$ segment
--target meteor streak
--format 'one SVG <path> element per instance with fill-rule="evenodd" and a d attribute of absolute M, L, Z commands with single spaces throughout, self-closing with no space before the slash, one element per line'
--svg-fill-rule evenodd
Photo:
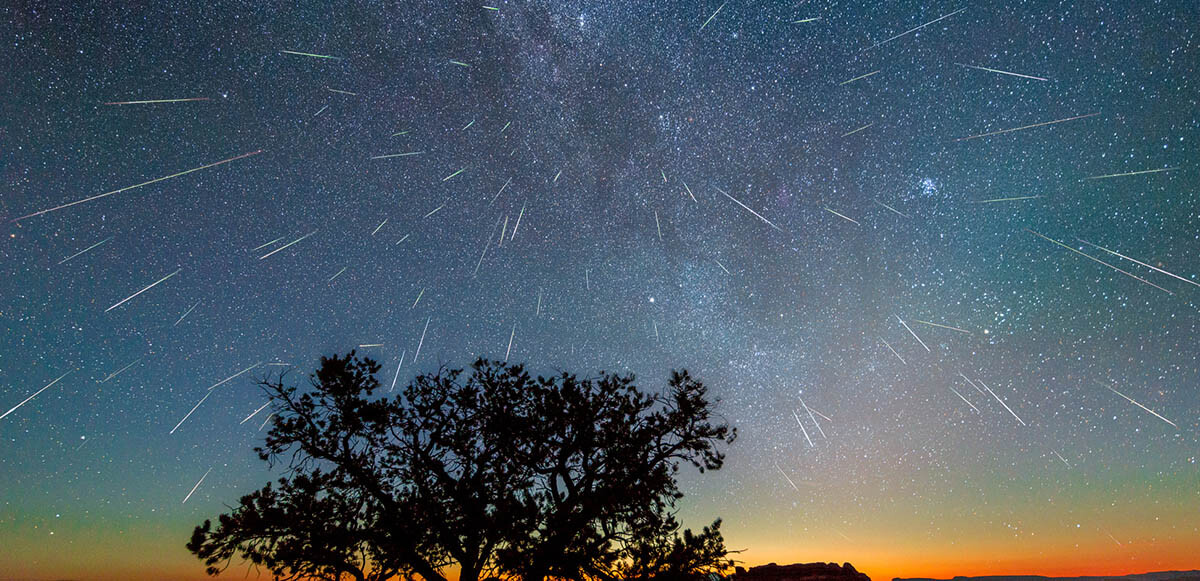
<path fill-rule="evenodd" d="M 280 237 L 254 248 L 252 251 L 257 251 L 274 244 L 284 239 L 284 237 Z"/>
<path fill-rule="evenodd" d="M 512 180 L 511 176 L 500 189 L 497 193 L 488 204 L 494 203 L 499 196 L 507 187 Z"/>
<path fill-rule="evenodd" d="M 273 402 L 269 401 L 257 409 L 241 421 L 239 425 L 243 424 L 249 420 L 271 404 Z"/>
<path fill-rule="evenodd" d="M 895 315 L 901 323 L 910 333 L 927 351 L 927 352 L 931 352 L 930 348 L 925 344 L 907 324 L 906 322 L 897 315 Z"/>
<path fill-rule="evenodd" d="M 418 155 L 426 153 L 424 151 L 415 151 L 411 152 L 407 152 L 401 153 L 376 156 L 368 158 L 372 160 L 385 159 Z"/>
<path fill-rule="evenodd" d="M 802 431 L 803 434 L 810 445 L 810 447 L 815 447 L 812 441 L 802 423 L 798 415 L 794 410 L 792 412 L 794 417 Z"/>
<path fill-rule="evenodd" d="M 1093 176 L 1083 178 L 1079 181 L 1105 179 L 1119 177 L 1165 172 L 1178 170 L 1178 167 L 1172 167 L 1168 168 L 1164 168 L 1148 170 L 1144 170 L 1131 172 L 1112 174 Z"/>
<path fill-rule="evenodd" d="M 887 341 L 880 337 L 880 339 L 889 350 L 900 360 L 902 364 L 907 364 L 905 360 L 900 355 Z"/>
<path fill-rule="evenodd" d="M 784 230 L 771 222 L 764 217 L 735 198 L 734 198 L 719 188 L 715 188 L 721 193 L 734 202 L 757 217 L 764 222 L 780 232 L 784 232 Z"/>
<path fill-rule="evenodd" d="M 1173 296 L 1175 293 L 1130 273 L 1075 249 L 1056 240 L 1047 237 L 1028 228 L 1025 230 L 1037 236 L 1091 260 L 1106 266 L 1123 274 L 1167 293 Z"/>
<path fill-rule="evenodd" d="M 990 72 L 1013 76 L 1023 78 L 1041 81 L 1047 81 L 1050 79 L 1022 74 L 996 69 L 959 63 L 954 63 L 960 66 Z"/>
<path fill-rule="evenodd" d="M 90 246 L 62 260 L 58 264 L 60 265 L 95 248 L 111 240 L 114 237 L 110 237 L 105 239 Z"/>
<path fill-rule="evenodd" d="M 856 77 L 840 83 L 840 85 L 846 85 L 851 83 L 871 76 L 881 72 L 881 70 L 877 70 L 872 72 Z"/>
<path fill-rule="evenodd" d="M 1159 414 L 1136 401 L 1111 387 L 1100 383 L 1101 385 L 1149 413 L 1169 424 L 1174 428 L 1178 429 L 1177 425 Z"/>
<path fill-rule="evenodd" d="M 466 167 L 463 168 L 446 177 L 441 180 L 444 182 L 460 174 L 464 171 L 465 171 Z"/>
<path fill-rule="evenodd" d="M 136 364 L 142 360 L 139 357 L 138 359 L 115 372 L 110 374 L 104 379 L 99 383 L 105 383 L 109 380 L 114 378 L 120 374 Z"/>
<path fill-rule="evenodd" d="M 886 204 L 875 198 L 876 203 L 891 211 L 896 214 L 906 218 L 910 218 L 911 217 Z"/>
<path fill-rule="evenodd" d="M 177 269 L 177 270 L 153 283 L 106 309 L 105 312 L 109 312 L 153 287 L 170 278 L 179 273 L 183 269 Z"/>
<path fill-rule="evenodd" d="M 194 412 L 207 398 L 213 393 L 210 389 L 205 395 L 180 421 L 168 434 L 173 434 Z"/>
<path fill-rule="evenodd" d="M 854 223 L 857 225 L 862 225 L 857 221 L 833 210 L 827 207 L 823 208 L 829 212 L 837 216 Z"/>
<path fill-rule="evenodd" d="M 821 427 L 813 415 L 813 413 L 804 402 L 801 398 L 800 401 L 802 405 L 821 434 L 822 437 L 828 439 L 826 435 Z"/>
<path fill-rule="evenodd" d="M 862 52 L 872 49 L 902 37 L 930 25 L 961 12 L 965 10 L 965 7 L 935 19 L 884 40 L 877 43 L 859 52 Z"/>
<path fill-rule="evenodd" d="M 331 92 L 347 95 L 354 96 L 358 96 L 357 93 L 341 90 L 329 88 L 327 87 L 326 89 Z"/>
<path fill-rule="evenodd" d="M 728 2 L 725 2 L 703 23 L 699 30 L 702 31 L 716 16 L 723 8 Z"/>
<path fill-rule="evenodd" d="M 506 352 L 505 361 L 506 362 L 508 361 L 511 350 L 512 345 L 515 335 L 515 322 L 512 329 L 512 331 L 510 334 L 510 338 Z"/>
<path fill-rule="evenodd" d="M 180 172 L 116 190 L 78 200 L 23 216 L 12 220 L 15 222 L 74 206 L 119 193 L 202 170 L 218 166 L 227 163 L 262 153 L 261 149 L 224 160 Z"/>
<path fill-rule="evenodd" d="M 876 124 L 873 122 L 868 124 L 848 132 L 841 135 L 843 138 L 854 134 L 864 130 Z"/>
<path fill-rule="evenodd" d="M 918 320 L 914 319 L 914 322 L 930 326 L 948 329 L 951 330 L 967 334 L 971 334 L 971 332 L 963 329 L 946 325 L 934 323 L 926 321 Z"/>
<path fill-rule="evenodd" d="M 681 182 L 684 185 L 685 189 L 693 201 L 693 202 L 698 203 L 698 202 L 694 195 L 686 183 L 682 179 Z"/>
<path fill-rule="evenodd" d="M 981 204 L 986 203 L 993 203 L 1011 201 L 1016 201 L 1033 199 L 1037 199 L 1042 196 L 1020 196 L 1022 197 L 1017 197 L 997 198 L 993 199 L 981 200 L 972 201 L 972 203 L 977 203 Z"/>
<path fill-rule="evenodd" d="M 969 406 L 973 409 L 978 413 L 983 413 L 960 393 L 951 386 L 946 386 L 953 392 Z"/>
<path fill-rule="evenodd" d="M 176 322 L 173 326 L 177 326 L 181 322 L 201 303 L 198 301 L 183 314 Z"/>
<path fill-rule="evenodd" d="M 316 233 L 317 229 L 283 246 L 264 255 L 259 258 L 261 260 L 266 258 L 291 246 L 298 243 Z"/>
<path fill-rule="evenodd" d="M 208 98 L 182 98 L 178 99 L 169 99 L 143 100 L 116 102 L 107 102 L 103 105 L 115 106 L 120 105 L 149 104 L 172 103 L 181 102 L 204 101 L 211 100 Z"/>
<path fill-rule="evenodd" d="M 428 327 L 431 321 L 431 317 L 429 317 L 421 335 L 419 342 L 418 347 L 414 355 L 413 363 L 415 364 L 419 356 L 420 351 L 423 345 L 423 341 L 425 337 Z"/>
<path fill-rule="evenodd" d="M 301 56 L 306 56 L 316 58 L 336 60 L 344 60 L 340 57 L 302 52 L 286 50 L 280 50 L 281 53 L 296 55 Z"/>
<path fill-rule="evenodd" d="M 191 490 L 188 494 L 183 500 L 181 504 L 186 502 L 198 488 L 206 477 L 211 472 L 212 468 L 211 467 L 201 478 Z"/>
<path fill-rule="evenodd" d="M 1119 257 L 1133 262 L 1161 273 L 1172 277 L 1182 281 L 1196 286 L 1200 286 L 1200 284 L 1186 278 L 1174 274 L 1146 263 L 1137 260 L 1101 246 L 1094 244 L 1082 239 L 1078 239 L 1082 242 Z"/>
<path fill-rule="evenodd" d="M 387 223 L 388 219 L 386 218 L 372 231 L 371 236 L 373 236 Z"/>
<path fill-rule="evenodd" d="M 780 473 L 797 492 L 800 492 L 799 488 L 798 488 L 793 480 L 779 467 L 776 462 L 775 466 Z"/>
<path fill-rule="evenodd" d="M 209 387 L 208 390 L 210 391 L 247 372 L 263 364 L 261 361 L 250 366 L 228 377 Z"/>
<path fill-rule="evenodd" d="M 57 378 L 6 412 L 0 416 L 0 421 L 44 391 L 57 383 L 66 376 L 74 371 L 74 369 L 72 369 Z"/>
<path fill-rule="evenodd" d="M 979 383 L 986 389 L 988 393 L 992 395 L 1004 408 L 1020 422 L 1022 426 L 1028 425 L 1000 398 L 993 390 L 981 381 Z"/>
<path fill-rule="evenodd" d="M 397 382 L 401 366 L 402 366 L 406 352 L 406 351 L 402 351 L 402 355 L 398 364 L 396 370 L 393 381 L 389 389 L 389 392 L 392 392 Z"/>
<path fill-rule="evenodd" d="M 1098 112 L 1089 114 L 1033 124 L 1020 127 L 973 135 L 957 139 L 954 141 L 963 141 L 1013 132 L 1060 123 L 1086 118 L 1099 115 Z"/>

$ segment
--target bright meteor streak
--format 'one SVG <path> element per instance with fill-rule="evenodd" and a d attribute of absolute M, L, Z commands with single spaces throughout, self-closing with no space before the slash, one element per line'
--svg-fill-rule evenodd
<path fill-rule="evenodd" d="M 82 199 L 30 214 L 14 219 L 13 222 L 18 222 L 25 219 L 45 214 L 77 205 L 119 193 L 198 171 L 227 163 L 262 153 L 262 149 L 256 151 L 244 154 L 224 160 L 151 180 L 127 187 Z"/>
<path fill-rule="evenodd" d="M 1136 401 L 1120 392 L 1108 386 L 1101 383 L 1100 385 L 1104 385 L 1108 389 L 1113 392 L 1137 406 L 1174 427 L 1178 429 L 1177 425 L 1159 414 Z"/>
<path fill-rule="evenodd" d="M 1020 127 L 979 134 L 956 139 L 955 141 L 963 141 L 1013 132 L 1075 120 L 1082 119 L 1098 115 L 1098 112 L 1089 114 L 1039 123 L 1024 126 Z"/>
<path fill-rule="evenodd" d="M 106 309 L 105 312 L 109 312 L 139 295 L 179 273 L 183 269 L 177 269 L 177 270 L 153 283 Z"/>
<path fill-rule="evenodd" d="M 69 374 L 75 370 L 70 370 L 57 378 L 18 404 L 0 416 L 0 420 L 6 417 L 44 391 L 54 385 Z"/>
<path fill-rule="evenodd" d="M 178 99 L 168 99 L 146 100 L 115 102 L 107 102 L 103 104 L 108 106 L 119 105 L 150 104 L 183 102 L 202 101 L 207 101 L 211 98 L 182 98 Z"/>
<path fill-rule="evenodd" d="M 325 59 L 342 60 L 342 58 L 333 56 L 294 51 L 286 50 L 280 50 L 281 53 Z"/>
<path fill-rule="evenodd" d="M 1157 169 L 1136 171 L 1123 173 L 1110 174 L 1086 177 L 1081 179 L 1080 181 L 1105 179 L 1119 177 L 1158 173 L 1178 170 L 1180 168 L 1174 167 Z"/>
<path fill-rule="evenodd" d="M 764 222 L 780 232 L 784 232 L 784 230 L 771 222 L 754 210 L 750 208 L 735 198 L 734 198 L 719 188 L 715 188 L 721 193 L 731 200 L 757 217 Z"/>
<path fill-rule="evenodd" d="M 1029 79 L 1041 81 L 1047 81 L 1050 79 L 1022 74 L 979 66 L 969 65 L 961 63 L 955 63 L 961 66 L 979 70 Z"/>

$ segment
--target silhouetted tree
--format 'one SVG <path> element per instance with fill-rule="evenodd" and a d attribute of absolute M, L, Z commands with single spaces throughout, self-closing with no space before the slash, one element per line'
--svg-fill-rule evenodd
<path fill-rule="evenodd" d="M 321 359 L 321 367 L 311 378 L 311 390 L 303 392 L 279 379 L 260 382 L 275 406 L 272 427 L 258 453 L 264 461 L 287 468 L 280 480 L 244 497 L 230 513 L 196 527 L 188 546 L 215 576 L 239 556 L 284 579 L 379 580 L 398 577 L 445 581 L 443 570 L 457 565 L 461 581 L 474 581 L 487 576 L 535 581 L 552 578 L 594 581 L 625 579 L 689 579 L 731 567 L 717 521 L 698 535 L 681 529 L 673 513 L 680 494 L 676 481 L 681 464 L 691 464 L 701 471 L 721 468 L 724 457 L 719 445 L 732 442 L 737 432 L 716 418 L 705 387 L 684 372 L 673 372 L 664 395 L 647 394 L 634 385 L 633 377 L 602 373 L 597 379 L 580 379 L 570 373 L 532 379 L 521 366 L 479 359 L 467 377 L 461 369 L 418 376 L 394 398 L 379 393 L 378 364 L 351 354 Z"/>

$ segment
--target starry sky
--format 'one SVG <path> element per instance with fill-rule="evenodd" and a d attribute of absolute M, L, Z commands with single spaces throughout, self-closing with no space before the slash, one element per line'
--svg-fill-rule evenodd
<path fill-rule="evenodd" d="M 685 368 L 709 386 L 740 435 L 718 473 L 684 475 L 681 518 L 695 528 L 722 516 L 727 543 L 746 564 L 847 560 L 874 578 L 1025 573 L 1072 575 L 1196 568 L 1200 541 L 1200 345 L 1199 179 L 1200 15 L 1194 2 L 838 2 L 498 0 L 492 4 L 434 1 L 325 3 L 8 3 L 2 10 L 0 128 L 0 578 L 202 579 L 202 564 L 183 548 L 192 528 L 273 477 L 251 451 L 270 412 L 255 379 L 294 366 L 297 382 L 325 355 L 354 349 L 381 362 L 383 384 L 483 356 L 527 363 L 535 373 L 631 371 L 647 389 L 661 389 L 671 369 Z"/>

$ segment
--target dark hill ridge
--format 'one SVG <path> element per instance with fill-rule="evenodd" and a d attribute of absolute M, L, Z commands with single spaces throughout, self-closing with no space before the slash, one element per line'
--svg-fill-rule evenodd
<path fill-rule="evenodd" d="M 955 576 L 951 581 L 1200 581 L 1200 569 L 1190 571 L 1175 571 L 1153 572 L 1120 576 L 1049 577 L 1029 575 L 1019 576 L 983 576 L 973 577 Z M 930 578 L 896 578 L 892 581 L 944 581 Z"/>
<path fill-rule="evenodd" d="M 840 566 L 835 563 L 816 563 L 781 565 L 771 564 L 754 567 L 747 570 L 742 567 L 736 567 L 735 574 L 728 578 L 732 581 L 870 581 L 868 576 L 859 572 L 849 563 Z"/>

